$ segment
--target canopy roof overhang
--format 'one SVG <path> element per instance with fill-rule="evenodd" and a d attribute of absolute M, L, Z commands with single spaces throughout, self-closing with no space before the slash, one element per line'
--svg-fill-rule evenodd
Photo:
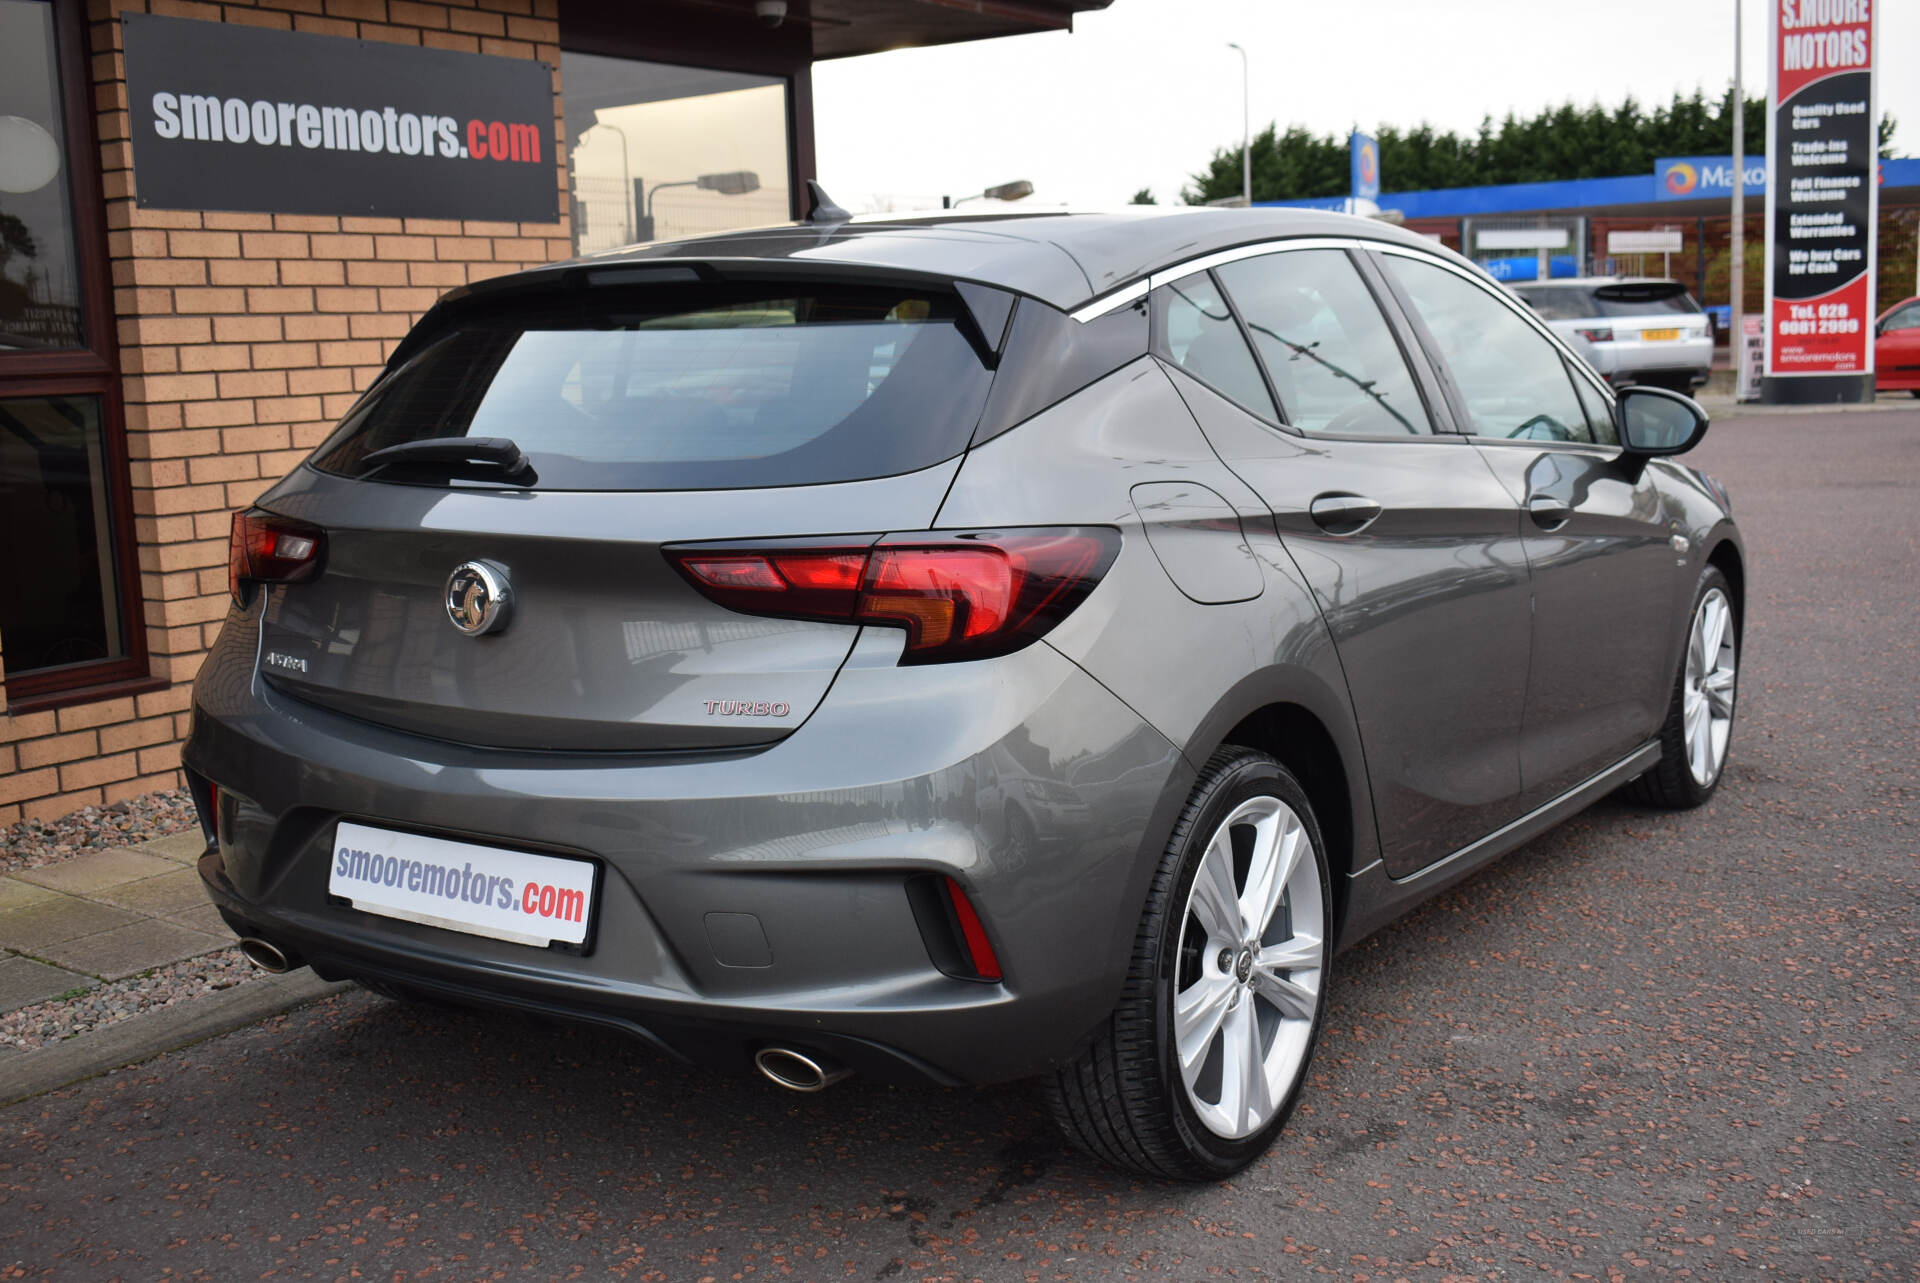
<path fill-rule="evenodd" d="M 777 26 L 764 25 L 755 14 L 755 0 L 651 0 L 642 7 L 625 0 L 561 0 L 562 44 L 572 44 L 569 34 L 624 35 L 627 40 L 703 49 L 712 59 L 733 64 L 783 62 L 788 65 L 914 47 L 1069 29 L 1076 14 L 1107 8 L 1112 0 L 787 0 L 786 13 Z"/>

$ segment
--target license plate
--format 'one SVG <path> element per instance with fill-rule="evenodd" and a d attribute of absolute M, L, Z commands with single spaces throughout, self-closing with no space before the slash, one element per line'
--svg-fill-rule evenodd
<path fill-rule="evenodd" d="M 1644 330 L 1641 337 L 1645 341 L 1672 341 L 1680 338 L 1680 329 L 1657 329 L 1655 330 Z"/>
<path fill-rule="evenodd" d="M 338 825 L 332 849 L 328 891 L 365 912 L 541 948 L 555 942 L 579 945 L 586 940 L 592 917 L 595 866 L 588 861 L 535 854 L 342 822 Z"/>

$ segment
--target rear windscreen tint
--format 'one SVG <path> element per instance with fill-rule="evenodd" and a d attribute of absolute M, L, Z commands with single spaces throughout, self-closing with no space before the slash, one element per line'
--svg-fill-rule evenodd
<path fill-rule="evenodd" d="M 312 458 L 323 471 L 388 480 L 449 484 L 454 478 L 423 463 L 367 470 L 365 456 L 383 448 L 432 437 L 501 437 L 515 441 L 534 467 L 538 489 L 605 490 L 750 488 L 857 480 L 918 470 L 960 453 L 979 419 L 992 376 L 956 324 L 957 299 L 939 293 L 860 288 L 800 293 L 790 285 L 783 290 L 700 289 L 576 296 L 467 320 L 423 349 L 377 386 Z M 461 483 L 490 484 L 483 470 L 460 472 Z"/>
<path fill-rule="evenodd" d="M 1629 317 L 1700 313 L 1701 307 L 1679 284 L 1672 282 L 1652 282 L 1648 283 L 1629 283 L 1601 286 L 1594 291 L 1599 315 L 1607 317 Z"/>
<path fill-rule="evenodd" d="M 1518 287 L 1515 292 L 1546 320 L 1634 317 L 1700 313 L 1700 305 L 1676 283 L 1651 282 L 1607 285 L 1598 287 L 1568 286 Z"/>

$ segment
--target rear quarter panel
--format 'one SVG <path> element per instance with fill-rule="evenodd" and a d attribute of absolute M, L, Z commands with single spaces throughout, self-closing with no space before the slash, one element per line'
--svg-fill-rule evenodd
<path fill-rule="evenodd" d="M 1196 770 L 1242 718 L 1272 703 L 1300 704 L 1325 724 L 1339 748 L 1350 790 L 1354 868 L 1379 858 L 1371 805 L 1345 684 L 1328 632 L 1308 589 L 1284 550 L 1267 508 L 1214 454 L 1164 370 L 1150 357 L 1133 363 L 969 454 L 938 519 L 946 527 L 1058 524 L 1107 524 L 1123 530 L 1123 550 L 1099 588 L 1046 638 L 1178 746 Z M 1239 530 L 1221 530 L 1217 557 L 1251 559 L 1264 587 L 1251 599 L 1201 605 L 1178 588 L 1150 546 L 1130 494 L 1137 485 L 1194 482 L 1224 497 L 1239 513 Z M 1163 822 L 1144 836 L 1129 892 L 1141 903 L 1181 799 L 1156 809 Z M 1134 922 L 1117 923 L 1114 950 L 1130 948 Z"/>

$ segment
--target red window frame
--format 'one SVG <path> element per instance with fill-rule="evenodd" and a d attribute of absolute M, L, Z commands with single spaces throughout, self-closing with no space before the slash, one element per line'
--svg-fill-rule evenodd
<path fill-rule="evenodd" d="M 37 0 L 52 9 L 64 128 L 64 169 L 72 208 L 75 257 L 79 268 L 85 348 L 42 352 L 0 352 L 0 398 L 51 396 L 97 396 L 101 406 L 103 476 L 110 527 L 101 545 L 112 550 L 124 655 L 118 658 L 5 677 L 8 714 L 16 714 L 166 686 L 167 681 L 150 676 L 134 523 L 125 424 L 111 288 L 111 270 L 92 96 L 93 86 L 81 3 L 76 0 Z"/>

